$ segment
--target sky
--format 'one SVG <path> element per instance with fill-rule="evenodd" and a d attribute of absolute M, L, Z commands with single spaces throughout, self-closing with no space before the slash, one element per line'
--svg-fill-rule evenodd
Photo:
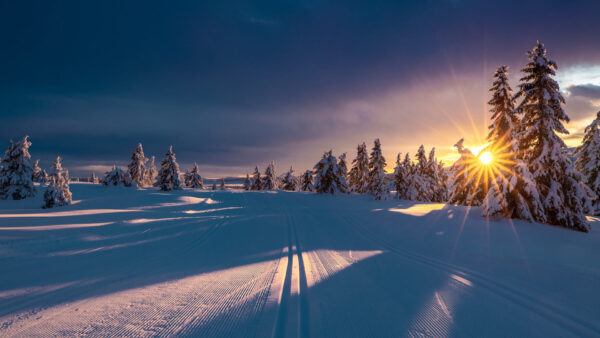
<path fill-rule="evenodd" d="M 571 120 L 566 144 L 573 146 L 579 142 L 583 128 L 600 109 L 600 1 L 555 0 L 485 1 L 450 0 L 392 1 L 134 1 L 4 1 L 0 7 L 0 143 L 30 135 L 32 157 L 46 168 L 58 154 L 72 175 L 88 176 L 92 170 L 101 175 L 112 164 L 126 166 L 136 145 L 141 141 L 147 156 L 156 155 L 157 163 L 172 144 L 182 169 L 187 169 L 196 161 L 205 177 L 243 175 L 257 166 L 263 170 L 272 159 L 281 174 L 292 165 L 298 173 L 313 167 L 324 151 L 347 152 L 350 160 L 354 158 L 357 144 L 364 142 L 370 147 L 379 136 L 390 171 L 398 152 L 414 154 L 419 146 L 435 147 L 440 158 L 450 162 L 455 157 L 452 146 L 462 137 L 473 150 L 484 144 L 489 118 L 487 103 L 494 70 L 501 65 L 509 65 L 512 88 L 518 87 L 519 71 L 527 61 L 526 53 L 540 39 L 558 66 L 557 79 L 567 99 L 565 109 Z"/>

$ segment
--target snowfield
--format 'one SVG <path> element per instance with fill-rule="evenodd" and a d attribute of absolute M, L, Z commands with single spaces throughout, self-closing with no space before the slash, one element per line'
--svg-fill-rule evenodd
<path fill-rule="evenodd" d="M 75 202 L 69 207 L 41 210 L 41 192 L 36 198 L 23 201 L 0 201 L 0 337 L 98 336 L 287 336 L 357 337 L 444 336 L 600 336 L 600 220 L 592 218 L 592 231 L 587 234 L 549 226 L 518 221 L 487 222 L 480 209 L 394 200 L 374 201 L 370 196 L 352 195 L 331 196 L 296 192 L 270 191 L 260 192 L 184 190 L 165 193 L 153 189 L 113 188 L 82 183 L 70 185 Z"/>

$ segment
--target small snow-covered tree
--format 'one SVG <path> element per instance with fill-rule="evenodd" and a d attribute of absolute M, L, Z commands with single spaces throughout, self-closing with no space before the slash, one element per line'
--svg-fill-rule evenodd
<path fill-rule="evenodd" d="M 598 112 L 596 117 L 589 126 L 585 127 L 585 133 L 582 144 L 575 150 L 574 154 L 576 158 L 575 167 L 584 177 L 584 181 L 587 185 L 594 193 L 596 198 L 591 213 L 596 215 L 600 215 L 600 128 L 600 112 Z"/>
<path fill-rule="evenodd" d="M 0 198 L 7 199 L 19 200 L 35 196 L 36 192 L 33 180 L 33 167 L 31 163 L 31 157 L 28 150 L 32 143 L 28 141 L 28 136 L 24 136 L 20 141 L 16 142 L 10 141 L 9 147 L 6 150 L 1 162 L 0 173 Z"/>
<path fill-rule="evenodd" d="M 460 156 L 458 160 L 450 168 L 451 175 L 448 192 L 449 196 L 449 203 L 453 204 L 470 206 L 473 205 L 480 205 L 483 199 L 482 192 L 479 188 L 476 176 L 476 163 L 477 159 L 473 153 L 463 145 L 464 139 L 460 139 L 455 145 Z"/>
<path fill-rule="evenodd" d="M 282 181 L 282 188 L 283 190 L 292 191 L 296 191 L 297 189 L 297 180 L 295 176 L 294 177 L 294 172 L 292 167 L 289 168 L 291 169 L 287 172 Z"/>
<path fill-rule="evenodd" d="M 225 180 L 226 179 L 222 178 L 220 180 L 220 190 L 225 190 Z"/>
<path fill-rule="evenodd" d="M 349 178 L 348 187 L 350 191 L 358 193 L 367 193 L 368 178 L 369 168 L 369 163 L 367 149 L 365 142 L 357 146 L 357 154 L 356 158 L 352 162 L 352 167 L 350 170 L 348 178 Z"/>
<path fill-rule="evenodd" d="M 300 190 L 303 191 L 308 191 L 312 192 L 313 190 L 314 183 L 313 182 L 313 173 L 311 170 L 307 170 L 302 174 L 301 179 L 301 183 Z"/>
<path fill-rule="evenodd" d="M 251 189 L 251 185 L 252 185 L 251 181 L 249 177 L 249 174 L 247 173 L 246 177 L 243 183 L 243 189 L 247 191 Z"/>
<path fill-rule="evenodd" d="M 204 187 L 203 185 L 203 181 L 201 176 L 199 173 L 199 169 L 196 162 L 195 164 L 194 162 L 194 166 L 191 171 L 188 172 L 185 177 L 185 183 L 187 187 L 194 188 L 198 188 L 202 189 Z"/>
<path fill-rule="evenodd" d="M 252 185 L 250 190 L 262 190 L 263 186 L 263 185 L 260 172 L 257 166 L 255 169 L 253 176 L 253 180 Z"/>
<path fill-rule="evenodd" d="M 516 111 L 523 114 L 520 126 L 519 145 L 524 160 L 528 165 L 540 196 L 544 196 L 542 201 L 544 212 L 536 217 L 536 221 L 557 225 L 584 232 L 589 231 L 589 225 L 584 212 L 591 209 L 590 195 L 591 191 L 582 181 L 581 175 L 576 169 L 572 168 L 570 159 L 565 154 L 566 144 L 556 133 L 569 134 L 562 122 L 569 122 L 569 118 L 561 106 L 566 102 L 560 92 L 558 83 L 552 78 L 558 68 L 555 62 L 549 59 L 543 44 L 538 41 L 533 50 L 528 52 L 529 63 L 521 70 L 525 74 L 520 80 L 519 91 L 515 97 L 523 97 Z"/>
<path fill-rule="evenodd" d="M 128 172 L 131 178 L 132 182 L 138 186 L 142 186 L 145 185 L 144 176 L 145 176 L 146 164 L 147 160 L 144 155 L 143 148 L 141 143 L 139 143 L 132 153 L 131 161 L 128 166 Z"/>
<path fill-rule="evenodd" d="M 57 157 L 52 166 L 52 172 L 49 178 L 49 183 L 44 193 L 44 200 L 41 208 L 49 208 L 61 206 L 70 205 L 72 201 L 72 195 L 69 189 L 68 171 L 64 171 L 61 164 L 61 158 Z"/>
<path fill-rule="evenodd" d="M 144 172 L 144 186 L 153 186 L 156 179 L 156 171 L 155 160 L 155 156 L 151 156 L 147 167 L 145 171 Z"/>
<path fill-rule="evenodd" d="M 90 176 L 90 183 L 95 184 L 99 183 L 98 182 L 98 178 L 93 171 Z"/>
<path fill-rule="evenodd" d="M 346 153 L 344 153 L 339 156 L 339 160 L 337 166 L 337 174 L 339 178 L 340 184 L 339 190 L 344 193 L 348 192 L 347 177 L 348 179 L 348 171 L 346 157 Z"/>
<path fill-rule="evenodd" d="M 267 167 L 265 171 L 265 175 L 262 182 L 264 191 L 265 190 L 269 190 L 276 189 L 276 183 L 275 166 L 273 160 Z"/>
<path fill-rule="evenodd" d="M 385 173 L 384 169 L 386 165 L 385 159 L 382 154 L 380 141 L 378 137 L 374 142 L 374 146 L 372 149 L 369 160 L 369 168 L 367 190 L 370 194 L 374 196 L 377 200 L 385 198 L 388 192 L 387 186 L 384 181 L 385 177 Z"/>
<path fill-rule="evenodd" d="M 43 174 L 45 174 L 39 166 L 39 159 L 33 162 L 32 170 L 33 170 L 32 176 L 32 180 L 35 182 L 40 183 L 45 183 Z"/>
<path fill-rule="evenodd" d="M 154 184 L 162 190 L 165 191 L 176 190 L 181 189 L 181 185 L 179 177 L 179 166 L 176 160 L 175 152 L 174 154 L 173 150 L 171 145 L 169 149 L 161 163 L 161 167 L 158 173 L 157 180 L 158 181 Z"/>
<path fill-rule="evenodd" d="M 322 158 L 314 167 L 316 173 L 314 187 L 315 192 L 320 193 L 326 193 L 335 194 L 336 192 L 340 192 L 340 187 L 342 183 L 339 178 L 339 171 L 336 157 L 333 155 L 331 150 L 324 153 Z"/>
<path fill-rule="evenodd" d="M 103 185 L 108 186 L 124 186 L 128 187 L 132 185 L 132 183 L 128 172 L 125 172 L 115 165 L 114 164 L 112 170 L 106 172 L 104 177 L 102 181 Z"/>

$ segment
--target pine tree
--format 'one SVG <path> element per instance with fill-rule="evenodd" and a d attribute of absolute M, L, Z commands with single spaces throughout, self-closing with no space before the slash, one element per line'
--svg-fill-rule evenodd
<path fill-rule="evenodd" d="M 144 186 L 153 186 L 156 179 L 156 171 L 155 160 L 155 156 L 151 156 L 149 163 L 145 171 L 144 172 Z"/>
<path fill-rule="evenodd" d="M 276 189 L 276 185 L 275 166 L 273 160 L 267 167 L 265 171 L 265 175 L 262 184 L 263 182 L 263 189 L 265 190 L 269 190 Z"/>
<path fill-rule="evenodd" d="M 32 171 L 33 169 L 32 178 L 33 182 L 42 183 L 44 183 L 43 171 L 42 170 L 39 166 L 39 159 L 33 162 Z"/>
<path fill-rule="evenodd" d="M 417 197 L 413 200 L 425 202 L 431 202 L 433 194 L 435 189 L 434 174 L 430 172 L 430 163 L 427 158 L 425 154 L 425 150 L 423 145 L 421 145 L 418 150 L 415 156 L 416 162 L 414 167 L 413 174 L 414 178 L 412 180 Z"/>
<path fill-rule="evenodd" d="M 461 139 L 454 145 L 461 157 L 450 167 L 451 177 L 449 181 L 449 203 L 460 205 L 475 206 L 480 205 L 483 199 L 483 191 L 479 187 L 477 180 L 476 165 L 477 159 L 472 152 L 463 145 L 464 139 Z"/>
<path fill-rule="evenodd" d="M 339 159 L 337 167 L 337 174 L 339 178 L 340 184 L 339 190 L 344 193 L 348 192 L 348 188 L 347 181 L 348 173 L 346 157 L 346 153 L 344 153 L 339 156 Z"/>
<path fill-rule="evenodd" d="M 199 169 L 196 162 L 195 164 L 194 162 L 194 166 L 191 171 L 187 172 L 185 178 L 185 183 L 187 187 L 194 188 L 200 188 L 200 189 L 204 188 L 203 183 L 202 177 L 199 173 Z"/>
<path fill-rule="evenodd" d="M 349 179 L 348 186 L 350 191 L 358 193 L 366 193 L 367 191 L 369 166 L 367 150 L 366 144 L 364 143 L 357 145 L 357 154 L 356 158 L 352 162 L 352 167 L 349 173 Z"/>
<path fill-rule="evenodd" d="M 591 124 L 585 128 L 585 134 L 581 145 L 575 150 L 574 155 L 576 156 L 575 167 L 584 177 L 584 181 L 587 185 L 594 193 L 596 198 L 594 202 L 593 209 L 589 211 L 595 215 L 600 215 L 600 129 L 600 112 L 598 112 L 595 120 L 593 120 Z"/>
<path fill-rule="evenodd" d="M 508 73 L 506 65 L 498 68 L 494 76 L 495 80 L 491 89 L 492 98 L 488 103 L 491 107 L 492 121 L 487 139 L 490 144 L 484 151 L 490 151 L 494 156 L 493 164 L 487 170 L 492 175 L 491 183 L 482 204 L 483 216 L 497 218 L 503 217 L 524 219 L 530 221 L 535 219 L 534 215 L 543 213 L 540 199 L 528 168 L 519 155 L 517 134 L 520 121 L 515 114 L 514 101 L 511 88 L 507 81 Z"/>
<path fill-rule="evenodd" d="M 161 167 L 158 173 L 158 177 L 155 185 L 164 191 L 176 190 L 181 189 L 181 184 L 179 178 L 179 166 L 176 161 L 176 157 L 172 149 L 171 145 L 164 158 L 161 163 Z"/>
<path fill-rule="evenodd" d="M 25 136 L 22 140 L 15 143 L 11 140 L 9 146 L 6 150 L 1 162 L 0 173 L 0 198 L 7 199 L 19 200 L 35 196 L 36 192 L 33 180 L 33 167 L 31 163 L 31 157 L 28 150 L 32 143 L 28 141 L 28 136 Z"/>
<path fill-rule="evenodd" d="M 262 190 L 263 185 L 260 172 L 258 168 L 259 167 L 255 167 L 255 171 L 253 175 L 253 181 L 252 183 L 251 190 Z"/>
<path fill-rule="evenodd" d="M 222 178 L 220 180 L 220 190 L 225 190 L 225 180 L 226 179 Z"/>
<path fill-rule="evenodd" d="M 251 181 L 249 177 L 249 174 L 247 173 L 246 177 L 243 183 L 243 189 L 247 191 L 251 189 L 251 185 L 252 185 Z"/>
<path fill-rule="evenodd" d="M 385 198 L 388 192 L 387 186 L 384 181 L 385 179 L 385 173 L 384 169 L 386 165 L 385 159 L 382 154 L 380 141 L 378 137 L 374 142 L 374 146 L 372 149 L 369 160 L 369 169 L 367 191 L 372 195 L 378 200 Z"/>
<path fill-rule="evenodd" d="M 297 180 L 295 176 L 294 177 L 294 172 L 292 167 L 289 168 L 291 169 L 287 172 L 282 181 L 282 188 L 283 190 L 292 191 L 296 191 L 297 189 Z"/>
<path fill-rule="evenodd" d="M 131 178 L 132 182 L 138 186 L 141 186 L 145 185 L 144 178 L 146 169 L 145 165 L 147 161 L 144 154 L 142 145 L 143 144 L 139 143 L 134 151 L 133 151 L 130 164 L 128 166 L 128 172 Z"/>
<path fill-rule="evenodd" d="M 102 181 L 103 185 L 108 186 L 124 186 L 128 187 L 132 185 L 132 181 L 131 180 L 128 172 L 122 170 L 114 164 L 112 170 L 105 173 L 105 176 Z"/>
<path fill-rule="evenodd" d="M 314 183 L 313 182 L 313 172 L 310 170 L 306 170 L 304 174 L 301 177 L 301 188 L 300 186 L 301 191 L 307 191 L 312 192 L 313 190 Z"/>
<path fill-rule="evenodd" d="M 72 201 L 72 195 L 69 189 L 69 184 L 68 171 L 64 171 L 61 164 L 61 158 L 57 157 L 52 167 L 52 173 L 49 179 L 49 183 L 44 194 L 44 200 L 42 208 L 49 208 L 61 206 L 70 205 Z"/>
<path fill-rule="evenodd" d="M 438 163 L 435 157 L 435 147 L 433 147 L 430 152 L 428 157 L 426 170 L 425 174 L 431 187 L 431 192 L 430 190 L 429 197 L 430 201 L 438 203 L 446 201 L 446 184 L 443 171 L 443 167 L 441 163 Z"/>
<path fill-rule="evenodd" d="M 394 185 L 396 189 L 398 199 L 409 199 L 408 195 L 409 187 L 409 181 L 412 170 L 412 162 L 411 164 L 409 153 L 406 153 L 403 161 L 400 163 L 401 155 L 400 152 L 397 157 L 396 166 L 394 174 Z"/>
<path fill-rule="evenodd" d="M 523 99 L 516 110 L 523 115 L 520 126 L 519 145 L 520 149 L 523 153 L 523 158 L 531 170 L 532 177 L 540 196 L 543 196 L 542 205 L 545 213 L 536 216 L 536 221 L 562 226 L 576 230 L 587 232 L 590 227 L 585 215 L 585 210 L 590 210 L 592 206 L 588 195 L 590 191 L 582 181 L 581 174 L 571 166 L 571 162 L 565 153 L 566 145 L 556 133 L 569 134 L 562 122 L 569 123 L 569 118 L 561 106 L 565 101 L 559 89 L 559 85 L 553 78 L 558 67 L 555 62 L 548 59 L 544 45 L 538 42 L 532 51 L 527 52 L 530 62 L 521 70 L 525 74 L 520 80 L 519 91 L 515 97 Z"/>
<path fill-rule="evenodd" d="M 314 167 L 316 173 L 314 187 L 315 192 L 320 193 L 326 193 L 335 194 L 336 192 L 340 192 L 340 186 L 343 184 L 340 182 L 339 171 L 336 157 L 333 155 L 331 150 L 324 153 L 322 158 Z"/>

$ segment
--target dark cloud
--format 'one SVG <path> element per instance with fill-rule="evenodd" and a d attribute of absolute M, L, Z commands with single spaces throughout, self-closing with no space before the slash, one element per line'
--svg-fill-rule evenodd
<path fill-rule="evenodd" d="M 358 141 L 379 136 L 399 142 L 401 137 L 421 138 L 419 142 L 448 142 L 430 137 L 448 124 L 447 115 L 459 121 L 467 105 L 475 116 L 485 109 L 486 89 L 497 64 L 510 64 L 514 73 L 526 62 L 524 53 L 540 38 L 561 67 L 583 62 L 600 64 L 598 1 L 504 1 L 502 6 L 486 1 L 295 1 L 254 1 L 180 1 L 173 3 L 146 0 L 143 4 L 123 1 L 82 2 L 74 1 L 27 3 L 7 0 L 0 4 L 0 133 L 3 139 L 29 133 L 41 157 L 61 153 L 72 160 L 106 162 L 129 157 L 129 152 L 139 140 L 154 154 L 162 153 L 169 144 L 174 145 L 181 160 L 215 166 L 247 166 L 268 160 L 297 158 L 304 167 L 309 166 L 308 151 L 318 158 L 321 151 L 344 141 L 351 150 Z M 459 103 L 431 107 L 428 94 L 399 96 L 404 99 L 382 109 L 380 99 L 391 90 L 408 93 L 416 87 L 435 92 L 441 102 L 448 102 L 445 92 Z M 474 79 L 464 98 L 457 77 Z M 366 107 L 351 106 L 354 101 L 367 102 Z M 415 133 L 426 129 L 428 139 Z M 477 126 L 486 124 L 476 118 Z"/>
<path fill-rule="evenodd" d="M 600 86 L 591 84 L 586 84 L 584 85 L 579 85 L 569 86 L 567 89 L 570 94 L 574 96 L 578 96 L 593 99 L 600 99 Z"/>

